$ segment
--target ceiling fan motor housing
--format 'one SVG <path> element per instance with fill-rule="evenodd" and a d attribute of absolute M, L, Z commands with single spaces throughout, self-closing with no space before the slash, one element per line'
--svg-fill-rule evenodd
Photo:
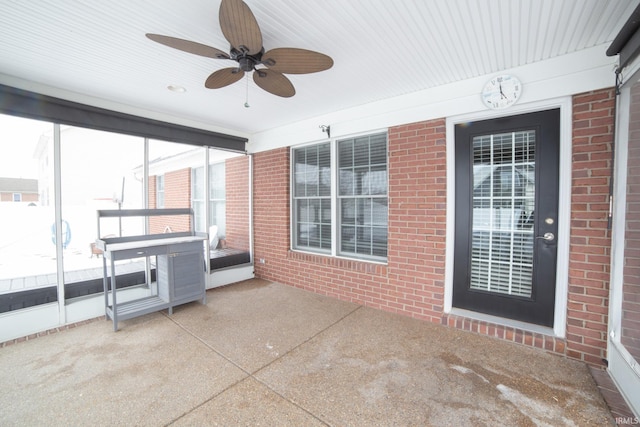
<path fill-rule="evenodd" d="M 239 63 L 239 68 L 244 71 L 247 72 L 254 70 L 255 66 L 261 63 L 262 56 L 264 52 L 264 47 L 257 54 L 251 55 L 246 51 L 241 51 L 236 49 L 232 47 L 230 50 L 231 58 Z"/>

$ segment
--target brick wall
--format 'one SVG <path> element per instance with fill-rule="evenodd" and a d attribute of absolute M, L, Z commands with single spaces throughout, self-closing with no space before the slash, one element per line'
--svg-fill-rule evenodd
<path fill-rule="evenodd" d="M 164 176 L 164 208 L 191 208 L 191 168 L 185 168 L 175 171 L 167 172 Z M 151 234 L 162 233 L 170 231 L 174 232 L 189 231 L 190 227 L 190 219 L 188 215 L 180 215 L 178 216 L 169 216 L 151 217 L 149 221 L 150 231 Z M 151 176 L 149 188 L 150 196 L 149 207 L 156 208 L 155 176 Z"/>
<path fill-rule="evenodd" d="M 287 278 L 297 273 L 294 267 L 289 268 L 288 252 L 289 238 L 289 148 L 281 148 L 275 150 L 254 154 L 254 173 L 253 177 L 254 197 L 253 203 L 254 215 L 254 255 L 256 275 L 289 284 L 300 286 L 297 282 Z"/>
<path fill-rule="evenodd" d="M 436 322 L 441 322 L 444 304 L 445 242 L 446 234 L 446 132 L 444 119 L 430 121 L 389 128 L 389 232 L 388 281 L 380 308 L 408 314 L 414 317 Z"/>
<path fill-rule="evenodd" d="M 243 156 L 227 160 L 225 164 L 226 220 L 226 242 L 228 247 L 249 251 L 250 247 L 250 233 L 249 226 L 250 222 L 249 201 L 249 156 Z"/>
<path fill-rule="evenodd" d="M 254 155 L 254 220 L 256 275 L 283 283 L 364 305 L 436 322 L 441 322 L 444 299 L 445 226 L 446 214 L 446 148 L 444 119 L 393 128 L 389 130 L 389 252 L 387 265 L 313 255 L 289 251 L 289 225 L 290 217 L 289 184 L 289 148 L 284 148 Z"/>
<path fill-rule="evenodd" d="M 611 242 L 608 227 L 609 195 L 615 98 L 613 90 L 604 90 L 573 96 L 573 153 L 569 277 L 569 287 L 567 321 L 567 356 L 594 364 L 601 364 L 606 355 L 610 259 Z"/>
<path fill-rule="evenodd" d="M 574 105 L 571 236 L 567 332 L 567 339 L 562 339 L 495 324 L 444 314 L 445 225 L 446 215 L 446 163 L 445 118 L 389 128 L 389 246 L 387 265 L 341 259 L 290 251 L 289 148 L 284 148 L 254 154 L 254 221 L 256 276 L 276 281 L 345 300 L 538 348 L 601 366 L 606 350 L 610 238 L 607 229 L 608 199 L 614 98 L 611 89 L 575 96 Z"/>

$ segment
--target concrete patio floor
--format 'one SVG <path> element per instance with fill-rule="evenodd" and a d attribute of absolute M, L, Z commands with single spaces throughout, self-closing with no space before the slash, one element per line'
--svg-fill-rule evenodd
<path fill-rule="evenodd" d="M 159 312 L 119 323 L 120 331 L 113 332 L 111 322 L 100 319 L 66 330 L 0 348 L 0 426 L 95 426 L 99 425 L 182 426 L 464 426 L 511 426 L 616 425 L 585 365 L 537 350 L 332 299 L 291 287 L 256 279 L 209 291 L 206 305 L 191 303 L 176 308 L 172 316 Z"/>

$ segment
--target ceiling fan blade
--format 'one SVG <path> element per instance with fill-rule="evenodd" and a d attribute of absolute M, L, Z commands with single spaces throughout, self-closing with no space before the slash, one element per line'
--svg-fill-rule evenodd
<path fill-rule="evenodd" d="M 209 76 L 205 82 L 205 87 L 211 89 L 218 89 L 227 86 L 240 80 L 244 75 L 244 71 L 238 68 L 227 68 L 219 70 L 213 73 Z"/>
<path fill-rule="evenodd" d="M 147 33 L 145 36 L 151 40 L 169 47 L 177 49 L 185 52 L 216 59 L 230 59 L 228 54 L 218 49 L 205 45 L 187 40 L 157 34 Z"/>
<path fill-rule="evenodd" d="M 281 97 L 292 97 L 295 93 L 295 88 L 288 78 L 281 73 L 266 69 L 259 69 L 254 71 L 253 76 L 254 81 L 259 87 L 268 92 Z"/>
<path fill-rule="evenodd" d="M 258 54 L 262 49 L 262 35 L 258 23 L 250 9 L 242 0 L 222 0 L 220 5 L 219 16 L 220 26 L 224 36 L 228 40 L 232 47 L 240 51 L 246 51 L 250 54 Z"/>
<path fill-rule="evenodd" d="M 292 48 L 276 48 L 268 51 L 263 54 L 262 59 L 263 64 L 271 70 L 287 74 L 301 74 L 312 73 L 327 70 L 333 66 L 333 61 L 331 57 L 314 51 L 304 49 Z"/>

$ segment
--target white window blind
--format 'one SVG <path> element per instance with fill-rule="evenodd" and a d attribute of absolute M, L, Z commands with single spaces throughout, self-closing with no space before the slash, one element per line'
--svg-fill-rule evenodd
<path fill-rule="evenodd" d="M 533 255 L 533 229 L 535 190 L 535 130 L 492 135 L 478 136 L 473 139 L 473 225 L 471 275 L 471 288 L 492 292 L 525 297 L 530 297 L 532 289 Z"/>
<path fill-rule="evenodd" d="M 387 257 L 388 206 L 387 189 L 387 139 L 385 133 L 358 138 L 338 141 L 338 161 L 339 173 L 338 177 L 340 230 L 340 254 L 355 254 L 373 257 Z"/>
<path fill-rule="evenodd" d="M 317 145 L 299 148 L 293 151 L 294 162 L 293 167 L 294 231 L 294 247 L 324 252 L 330 251 L 332 246 L 331 229 L 331 147 L 329 142 Z"/>

